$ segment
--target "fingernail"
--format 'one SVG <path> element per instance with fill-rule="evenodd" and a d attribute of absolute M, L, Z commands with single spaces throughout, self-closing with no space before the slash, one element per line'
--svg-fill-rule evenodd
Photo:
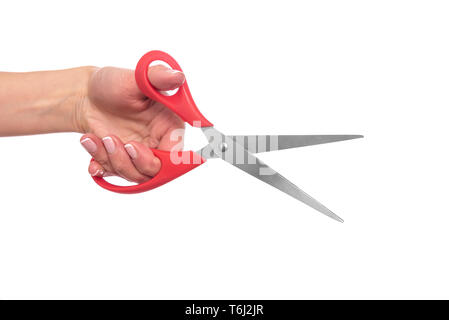
<path fill-rule="evenodd" d="M 104 172 L 105 171 L 97 169 L 95 173 L 91 174 L 93 176 L 103 176 Z"/>
<path fill-rule="evenodd" d="M 80 141 L 80 142 L 82 145 L 86 150 L 88 152 L 92 154 L 92 153 L 96 152 L 97 148 L 96 144 L 89 138 L 86 138 Z"/>
<path fill-rule="evenodd" d="M 104 137 L 102 140 L 105 147 L 108 153 L 110 154 L 114 153 L 115 149 L 115 145 L 114 142 L 111 137 Z"/>
<path fill-rule="evenodd" d="M 174 74 L 183 73 L 181 71 L 173 69 L 168 69 L 167 72 Z"/>
<path fill-rule="evenodd" d="M 124 145 L 125 149 L 129 155 L 132 159 L 136 159 L 137 157 L 137 152 L 133 145 L 129 144 Z"/>

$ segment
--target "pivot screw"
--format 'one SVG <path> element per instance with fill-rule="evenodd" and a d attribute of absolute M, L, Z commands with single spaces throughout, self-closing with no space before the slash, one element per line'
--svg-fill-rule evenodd
<path fill-rule="evenodd" d="M 222 142 L 221 144 L 220 142 L 219 149 L 222 151 L 220 152 L 224 152 L 228 149 L 228 145 L 224 142 Z"/>

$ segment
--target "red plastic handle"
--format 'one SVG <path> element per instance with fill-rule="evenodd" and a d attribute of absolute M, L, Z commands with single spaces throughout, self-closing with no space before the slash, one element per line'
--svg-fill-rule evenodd
<path fill-rule="evenodd" d="M 170 109 L 192 126 L 201 127 L 206 127 L 213 126 L 201 113 L 197 107 L 191 95 L 191 94 L 186 81 L 173 96 L 166 96 L 162 94 L 155 88 L 151 84 L 148 78 L 148 66 L 154 61 L 162 61 L 166 63 L 176 70 L 182 71 L 182 70 L 178 63 L 168 54 L 164 52 L 155 50 L 147 53 L 140 59 L 136 67 L 135 74 L 135 79 L 140 90 L 148 97 L 163 104 Z"/>
<path fill-rule="evenodd" d="M 113 192 L 130 194 L 144 192 L 158 187 L 186 173 L 204 163 L 206 160 L 196 153 L 192 151 L 180 151 L 172 153 L 168 151 L 159 150 L 155 149 L 151 149 L 157 158 L 158 157 L 161 161 L 161 168 L 155 177 L 141 184 L 128 186 L 120 186 L 114 185 L 108 182 L 101 177 L 93 176 L 94 181 L 103 188 Z"/>

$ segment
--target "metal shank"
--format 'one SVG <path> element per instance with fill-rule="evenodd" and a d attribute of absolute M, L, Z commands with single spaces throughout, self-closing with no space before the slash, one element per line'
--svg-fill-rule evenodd
<path fill-rule="evenodd" d="M 342 141 L 360 138 L 362 138 L 362 135 L 240 135 L 236 136 L 227 136 L 232 139 L 237 143 L 241 145 L 248 151 L 252 153 L 258 153 L 275 151 L 293 148 L 303 147 Z M 212 152 L 210 145 L 208 145 L 199 152 L 206 158 L 214 158 L 218 157 Z"/>

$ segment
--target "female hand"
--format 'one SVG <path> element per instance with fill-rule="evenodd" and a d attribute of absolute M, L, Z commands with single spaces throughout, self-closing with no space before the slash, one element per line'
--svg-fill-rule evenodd
<path fill-rule="evenodd" d="M 155 157 L 150 148 L 155 148 L 163 150 L 177 150 L 182 149 L 184 122 L 174 113 L 163 105 L 148 98 L 141 93 L 136 84 L 133 70 L 107 67 L 95 70 L 90 77 L 87 92 L 82 98 L 76 108 L 75 116 L 80 131 L 86 133 L 80 138 L 81 143 L 94 159 L 90 164 L 88 169 L 90 174 L 96 176 L 102 176 L 117 175 L 133 182 L 141 183 L 148 180 L 158 172 L 161 165 L 159 159 Z M 185 80 L 184 74 L 180 71 L 172 70 L 161 65 L 149 67 L 148 76 L 153 86 L 162 91 L 177 89 Z"/>

